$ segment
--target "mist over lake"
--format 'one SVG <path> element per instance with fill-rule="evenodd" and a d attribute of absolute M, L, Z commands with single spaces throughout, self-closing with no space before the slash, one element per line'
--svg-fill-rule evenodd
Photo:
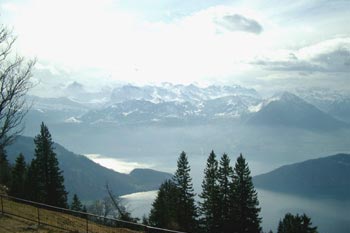
<path fill-rule="evenodd" d="M 323 132 L 284 127 L 255 127 L 243 124 L 230 120 L 215 123 L 193 123 L 185 124 L 180 122 L 173 125 L 150 125 L 146 124 L 136 125 L 123 125 L 119 126 L 114 124 L 102 123 L 98 125 L 80 124 L 49 123 L 54 139 L 72 151 L 82 154 L 101 154 L 112 158 L 123 159 L 133 162 L 151 164 L 156 168 L 166 171 L 174 171 L 178 155 L 183 151 L 187 152 L 192 167 L 200 166 L 200 168 L 204 168 L 205 160 L 212 149 L 220 156 L 224 153 L 228 154 L 233 161 L 241 152 L 250 163 L 252 175 L 256 175 L 267 172 L 279 166 L 312 158 L 316 158 L 341 152 L 350 152 L 350 147 L 347 138 L 350 131 L 347 129 Z M 35 135 L 37 128 L 35 123 L 25 128 L 25 134 L 29 136 Z M 198 175 L 197 170 L 202 173 L 201 169 L 193 169 Z"/>
<path fill-rule="evenodd" d="M 150 217 L 144 221 L 155 227 L 195 233 L 260 232 L 278 231 L 276 226 L 282 218 L 281 229 L 289 230 L 318 227 L 318 233 L 350 233 L 350 1 L 305 0 L 287 1 L 270 0 L 200 1 L 176 1 L 58 0 L 0 0 L 0 193 L 46 204 L 133 221 L 120 205 L 114 213 L 106 198 L 120 195 L 133 215 L 140 218 L 149 212 L 158 190 L 160 194 Z M 196 212 L 199 208 L 205 217 L 199 219 Z M 83 208 L 82 202 L 92 204 Z M 260 227 L 259 212 L 263 219 Z"/>

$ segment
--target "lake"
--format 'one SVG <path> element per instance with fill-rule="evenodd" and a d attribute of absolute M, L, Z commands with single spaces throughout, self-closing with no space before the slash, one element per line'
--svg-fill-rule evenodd
<path fill-rule="evenodd" d="M 346 201 L 333 200 L 329 199 L 317 199 L 295 196 L 287 194 L 258 189 L 258 195 L 261 209 L 261 216 L 263 217 L 262 224 L 263 230 L 267 233 L 270 229 L 276 232 L 279 220 L 285 215 L 283 214 L 290 212 L 294 214 L 298 213 L 300 214 L 305 213 L 311 218 L 314 225 L 317 226 L 320 233 L 341 233 L 350 232 L 350 200 Z M 143 215 L 147 215 L 151 208 L 151 204 L 156 196 L 158 191 L 149 191 L 122 196 L 123 199 L 129 211 L 136 217 L 142 218 Z"/>
<path fill-rule="evenodd" d="M 301 214 L 305 213 L 311 218 L 314 225 L 318 227 L 320 233 L 341 233 L 350 232 L 350 200 L 346 201 L 304 197 L 258 189 L 257 189 L 261 209 L 262 223 L 263 231 L 268 232 L 271 228 L 275 233 L 279 221 L 286 213 L 290 212 L 294 214 Z M 101 165 L 120 172 L 128 173 L 135 168 L 153 168 L 157 169 L 164 168 L 166 163 L 157 158 L 152 160 L 138 162 L 125 158 L 113 158 L 108 156 L 93 154 L 85 155 Z M 124 203 L 133 216 L 141 218 L 149 213 L 151 205 L 157 194 L 157 191 L 135 193 L 123 196 Z M 206 156 L 190 156 L 189 160 L 192 168 L 191 173 L 195 190 L 201 190 L 201 182 L 203 178 L 203 172 Z M 249 163 L 253 174 L 260 173 L 270 169 L 271 164 L 250 160 Z M 175 169 L 176 157 L 172 161 L 173 167 L 165 169 L 172 173 Z M 168 165 L 171 159 L 167 158 Z"/>

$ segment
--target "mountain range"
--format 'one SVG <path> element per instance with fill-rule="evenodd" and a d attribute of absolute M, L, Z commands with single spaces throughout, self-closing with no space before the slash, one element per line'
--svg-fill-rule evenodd
<path fill-rule="evenodd" d="M 274 191 L 295 194 L 304 196 L 317 197 L 343 199 L 350 199 L 350 154 L 336 154 L 336 155 L 309 160 L 302 162 L 283 166 L 265 174 L 259 175 L 254 177 L 254 183 L 255 187 Z"/>
<path fill-rule="evenodd" d="M 61 170 L 62 170 L 65 180 L 65 185 L 70 197 L 76 194 L 84 201 L 100 199 L 108 195 L 105 189 L 105 185 L 108 184 L 117 196 L 137 192 L 153 190 L 158 189 L 159 186 L 164 180 L 172 177 L 170 173 L 161 172 L 149 169 L 135 169 L 128 174 L 120 173 L 106 168 L 81 155 L 79 155 L 69 151 L 59 144 L 55 143 L 54 146 Z M 29 163 L 34 156 L 34 151 L 35 147 L 33 138 L 29 137 L 20 136 L 16 138 L 14 143 L 7 148 L 8 158 L 12 164 L 21 152 L 25 157 L 26 162 Z"/>
<path fill-rule="evenodd" d="M 192 122 L 200 123 L 202 122 L 233 121 L 246 124 L 270 126 L 282 126 L 300 128 L 310 130 L 335 130 L 341 128 L 348 127 L 350 114 L 350 97 L 342 95 L 335 96 L 326 92 L 323 98 L 314 92 L 295 91 L 295 93 L 286 92 L 280 93 L 269 98 L 262 98 L 256 90 L 235 85 L 227 86 L 214 85 L 206 87 L 200 87 L 193 84 L 189 85 L 176 85 L 165 83 L 159 86 L 151 85 L 142 86 L 126 85 L 116 87 L 103 95 L 99 92 L 95 95 L 85 91 L 81 84 L 75 82 L 67 86 L 65 97 L 55 98 L 48 98 L 30 97 L 34 104 L 32 109 L 28 115 L 29 123 L 41 118 L 49 122 L 71 124 L 113 124 L 117 125 L 144 124 L 166 124 L 170 122 L 177 122 L 181 123 Z M 80 99 L 76 96 L 84 96 L 85 100 Z"/>
<path fill-rule="evenodd" d="M 26 118 L 24 136 L 36 136 L 42 120 L 49 128 L 55 141 L 79 154 L 101 154 L 146 163 L 151 163 L 158 168 L 173 169 L 176 162 L 176 156 L 183 150 L 196 158 L 195 171 L 201 171 L 200 156 L 211 150 L 232 153 L 243 152 L 261 164 L 256 173 L 264 172 L 279 165 L 312 158 L 316 155 L 325 153 L 332 154 L 350 151 L 347 137 L 350 131 L 349 124 L 346 120 L 346 114 L 342 115 L 331 111 L 333 103 L 348 99 L 348 93 L 336 93 L 325 90 L 298 91 L 277 93 L 268 97 L 262 97 L 256 90 L 236 85 L 215 85 L 204 87 L 196 85 L 176 85 L 168 83 L 142 86 L 128 85 L 110 86 L 95 92 L 79 83 L 75 82 L 58 87 L 64 95 L 53 98 L 31 96 L 33 104 Z"/>

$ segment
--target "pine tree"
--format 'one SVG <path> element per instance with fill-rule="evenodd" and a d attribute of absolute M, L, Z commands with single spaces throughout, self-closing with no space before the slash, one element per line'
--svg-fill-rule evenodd
<path fill-rule="evenodd" d="M 257 196 L 257 193 L 253 186 L 252 179 L 248 165 L 242 155 L 241 153 L 237 160 L 235 165 L 232 186 L 232 208 L 234 227 L 236 232 L 243 233 L 257 233 L 261 232 L 261 226 L 260 228 L 261 219 L 259 216 L 260 208 L 258 207 L 259 203 Z"/>
<path fill-rule="evenodd" d="M 287 213 L 284 217 L 279 223 L 277 233 L 317 233 L 317 227 L 312 227 L 311 218 L 304 214 L 300 217 L 298 214 L 294 216 L 293 214 L 289 213 Z"/>
<path fill-rule="evenodd" d="M 82 212 L 83 210 L 83 206 L 80 200 L 76 194 L 74 194 L 73 197 L 72 202 L 70 208 L 72 210 Z"/>
<path fill-rule="evenodd" d="M 11 168 L 9 162 L 8 163 L 6 152 L 4 148 L 0 146 L 0 185 L 2 185 L 9 186 L 11 183 Z"/>
<path fill-rule="evenodd" d="M 232 227 L 230 223 L 232 218 L 232 215 L 234 215 L 234 213 L 230 213 L 230 191 L 231 181 L 233 177 L 233 170 L 231 166 L 230 165 L 230 160 L 227 154 L 224 153 L 221 158 L 219 167 L 218 176 L 219 186 L 220 212 L 222 231 L 224 233 L 231 232 Z"/>
<path fill-rule="evenodd" d="M 37 189 L 37 194 L 35 198 L 37 202 L 38 201 L 51 205 L 61 207 L 67 207 L 67 193 L 64 186 L 64 178 L 60 169 L 59 164 L 54 151 L 52 138 L 50 133 L 46 125 L 42 122 L 40 132 L 35 138 L 34 141 L 36 147 L 35 150 L 35 157 L 32 162 L 30 171 L 35 178 L 31 181 L 36 183 L 35 186 Z"/>
<path fill-rule="evenodd" d="M 194 196 L 195 196 L 192 182 L 192 178 L 190 176 L 190 168 L 187 157 L 186 153 L 182 152 L 178 160 L 177 165 L 177 169 L 173 178 L 174 183 L 175 183 L 179 190 L 179 195 L 178 212 L 177 210 L 178 217 L 178 221 L 180 229 L 179 230 L 187 232 L 196 232 L 198 228 L 197 216 L 198 218 L 197 208 L 195 205 Z"/>
<path fill-rule="evenodd" d="M 149 222 L 152 226 L 169 229 L 176 230 L 180 230 L 179 225 L 177 217 L 178 217 L 177 213 L 179 198 L 179 190 L 173 181 L 167 180 L 161 184 L 159 191 L 155 200 L 152 204 L 152 207 L 149 218 Z"/>
<path fill-rule="evenodd" d="M 26 170 L 25 158 L 24 158 L 23 154 L 18 154 L 20 155 L 16 158 L 15 165 L 13 168 L 12 173 L 12 182 L 10 190 L 10 195 L 21 198 L 25 198 L 26 192 L 25 188 Z"/>
<path fill-rule="evenodd" d="M 215 154 L 213 150 L 209 156 L 207 160 L 207 164 L 204 173 L 204 179 L 202 183 L 202 192 L 200 196 L 203 200 L 200 204 L 200 211 L 203 217 L 202 222 L 204 232 L 212 233 L 213 232 L 219 232 L 221 227 L 221 220 L 219 192 L 218 179 L 218 162 Z"/>
<path fill-rule="evenodd" d="M 37 180 L 38 174 L 37 170 L 38 171 L 36 164 L 36 160 L 34 159 L 33 159 L 27 169 L 27 176 L 25 180 L 25 189 L 26 191 L 24 196 L 25 198 L 26 199 L 34 201 L 40 201 L 39 198 L 39 196 L 43 196 L 45 194 L 42 194 L 43 190 L 42 186 L 40 189 L 39 184 L 39 183 Z"/>

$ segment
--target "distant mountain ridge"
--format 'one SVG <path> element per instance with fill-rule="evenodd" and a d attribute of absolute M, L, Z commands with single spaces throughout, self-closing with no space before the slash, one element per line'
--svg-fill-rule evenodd
<path fill-rule="evenodd" d="M 336 155 L 315 159 L 289 165 L 283 166 L 265 174 L 259 175 L 254 177 L 254 183 L 257 188 L 267 189 L 269 190 L 313 197 L 321 197 L 341 199 L 350 199 L 350 154 L 336 154 Z"/>
<path fill-rule="evenodd" d="M 260 98 L 260 96 L 255 89 L 247 88 L 237 85 L 226 85 L 228 86 L 220 85 L 213 85 L 206 87 L 200 87 L 196 85 L 192 84 L 188 85 L 184 85 L 180 84 L 174 85 L 170 83 L 164 83 L 161 85 L 148 85 L 141 87 L 133 85 L 126 85 L 116 88 L 112 91 L 111 100 L 112 103 L 118 103 L 123 102 L 127 100 L 143 100 L 155 103 L 164 102 L 189 102 L 191 103 L 202 102 L 206 100 L 214 99 L 229 96 L 248 96 L 258 98 Z"/>
<path fill-rule="evenodd" d="M 64 112 L 71 112 L 71 115 L 64 115 L 65 119 L 58 119 L 63 123 L 78 123 L 95 124 L 112 123 L 123 124 L 164 122 L 176 120 L 178 121 L 195 119 L 196 120 L 205 121 L 219 119 L 239 119 L 241 116 L 249 113 L 249 107 L 257 104 L 262 100 L 256 90 L 242 87 L 238 85 L 234 85 L 224 86 L 214 85 L 206 87 L 201 87 L 194 85 L 174 85 L 169 83 L 165 83 L 159 86 L 155 86 L 147 85 L 142 87 L 131 85 L 124 85 L 113 89 L 108 101 L 105 96 L 100 105 L 76 102 L 76 94 L 61 98 L 53 99 L 35 98 L 36 101 L 29 115 L 38 118 L 40 114 L 47 119 L 47 116 L 55 117 L 58 108 Z M 67 91 L 75 88 L 71 88 L 72 85 L 80 90 L 82 86 L 76 83 L 74 83 L 68 86 Z M 67 109 L 62 108 L 61 102 L 67 102 Z"/>
<path fill-rule="evenodd" d="M 83 200 L 93 200 L 100 199 L 107 195 L 105 188 L 107 182 L 116 195 L 122 195 L 142 191 L 148 191 L 158 189 L 159 185 L 166 179 L 171 178 L 171 174 L 148 169 L 136 169 L 129 174 L 119 173 L 101 166 L 95 163 L 84 156 L 75 154 L 69 151 L 59 144 L 55 143 L 54 146 L 61 170 L 63 170 L 63 174 L 65 179 L 65 186 L 71 197 L 75 192 Z M 15 159 L 20 152 L 25 156 L 26 162 L 29 163 L 34 156 L 34 145 L 33 138 L 27 137 L 19 136 L 14 143 L 7 148 L 8 158 L 13 164 Z"/>
<path fill-rule="evenodd" d="M 336 130 L 349 127 L 350 121 L 350 97 L 325 91 L 326 96 L 321 96 L 320 92 L 315 91 L 305 92 L 294 92 L 295 94 L 284 92 L 267 99 L 263 99 L 256 90 L 236 85 L 214 85 L 206 87 L 200 87 L 193 84 L 189 85 L 175 85 L 168 83 L 157 85 L 136 86 L 131 84 L 115 87 L 108 91 L 94 94 L 82 91 L 83 87 L 78 83 L 72 83 L 66 88 L 66 92 L 75 92 L 65 97 L 57 98 L 46 98 L 32 97 L 35 101 L 32 109 L 28 115 L 30 125 L 41 123 L 37 119 L 43 120 L 48 123 L 66 124 L 83 124 L 87 127 L 92 124 L 113 124 L 118 125 L 161 124 L 166 125 L 174 123 L 179 124 L 186 123 L 214 123 L 218 121 L 245 123 L 252 125 L 261 125 L 271 127 L 287 127 L 300 128 L 308 130 Z M 86 102 L 78 101 L 86 98 Z M 79 92 L 83 96 L 79 98 Z"/>
<path fill-rule="evenodd" d="M 298 128 L 316 130 L 333 130 L 348 127 L 346 123 L 341 121 L 322 111 L 317 108 L 294 94 L 288 92 L 284 92 L 280 94 L 273 97 L 269 100 L 267 100 L 265 105 L 261 109 L 251 116 L 251 117 L 248 121 L 249 124 L 257 125 L 276 126 L 294 127 Z"/>

